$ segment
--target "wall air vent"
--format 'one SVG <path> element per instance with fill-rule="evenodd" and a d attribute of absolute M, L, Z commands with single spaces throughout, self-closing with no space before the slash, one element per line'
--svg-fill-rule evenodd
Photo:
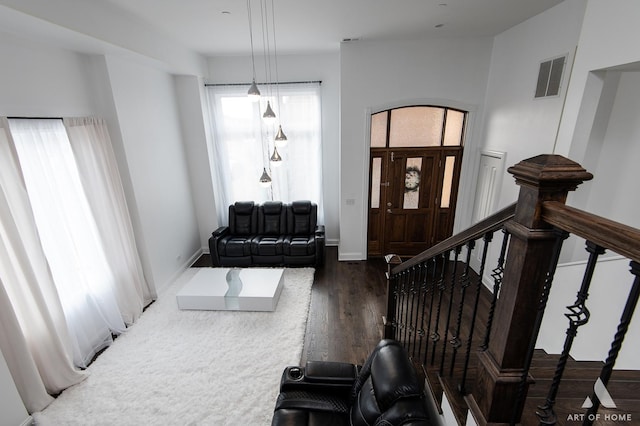
<path fill-rule="evenodd" d="M 559 95 L 563 73 L 566 62 L 567 56 L 563 56 L 548 60 L 540 63 L 539 72 L 535 94 L 535 98 L 550 97 Z"/>

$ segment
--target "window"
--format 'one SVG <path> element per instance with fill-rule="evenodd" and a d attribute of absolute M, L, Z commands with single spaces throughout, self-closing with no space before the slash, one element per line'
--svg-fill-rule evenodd
<path fill-rule="evenodd" d="M 144 277 L 115 157 L 105 121 L 94 117 L 69 117 L 62 119 L 8 119 L 0 116 L 0 279 L 3 295 L 0 299 L 0 310 L 3 314 L 0 350 L 11 355 L 10 370 L 26 406 L 32 411 L 39 411 L 52 401 L 51 396 L 87 377 L 75 367 L 85 367 L 97 353 L 112 341 L 112 334 L 118 334 L 142 314 L 143 306 L 151 301 L 152 293 Z"/>
<path fill-rule="evenodd" d="M 87 198 L 65 126 L 60 119 L 10 119 L 9 125 L 40 241 L 49 266 L 72 338 L 74 362 L 77 366 L 86 367 L 96 353 L 112 342 L 112 333 L 118 334 L 126 329 L 117 301 L 114 272 L 107 259 L 98 227 Z"/>
<path fill-rule="evenodd" d="M 371 148 L 437 147 L 446 146 L 463 146 L 463 141 L 466 116 L 466 112 L 450 108 L 431 106 L 407 106 L 379 112 L 371 115 Z"/>
<path fill-rule="evenodd" d="M 310 200 L 321 206 L 322 194 L 321 116 L 320 83 L 295 83 L 259 87 L 263 95 L 259 103 L 252 103 L 247 96 L 248 85 L 208 85 L 207 90 L 214 138 L 213 173 L 221 223 L 226 223 L 227 206 L 236 201 L 251 200 L 259 203 L 269 200 L 288 202 L 303 199 Z M 273 152 L 275 135 L 280 124 L 288 140 L 285 146 L 276 146 L 283 160 L 280 166 L 273 166 L 269 160 Z M 261 117 L 268 100 L 277 117 L 275 124 L 266 124 Z M 272 185 L 266 188 L 258 184 L 264 169 L 272 177 Z M 318 208 L 320 216 L 323 208 Z"/>
<path fill-rule="evenodd" d="M 391 111 L 391 118 L 389 134 L 389 147 L 418 147 L 441 146 L 442 129 L 444 120 L 444 108 L 416 106 L 395 109 Z"/>

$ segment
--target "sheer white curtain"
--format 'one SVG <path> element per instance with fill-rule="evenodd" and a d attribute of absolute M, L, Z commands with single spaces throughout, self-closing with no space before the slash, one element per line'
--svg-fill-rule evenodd
<path fill-rule="evenodd" d="M 106 259 L 97 227 L 84 192 L 64 126 L 61 120 L 8 120 L 42 245 L 50 267 L 72 338 L 74 363 L 79 366 L 86 366 L 97 352 L 112 343 L 112 333 L 119 334 L 126 329 L 120 313 L 113 285 L 115 278 Z"/>
<path fill-rule="evenodd" d="M 25 406 L 31 412 L 42 410 L 54 399 L 48 394 L 55 394 L 85 378 L 85 374 L 72 367 L 72 345 L 64 314 L 53 279 L 42 248 L 25 185 L 11 137 L 6 119 L 0 119 L 0 347 Z"/>
<path fill-rule="evenodd" d="M 140 315 L 144 306 L 155 297 L 144 277 L 141 263 L 136 246 L 134 234 L 121 181 L 106 124 L 103 119 L 90 118 L 65 118 L 64 122 L 85 193 L 95 220 L 107 261 L 114 276 L 115 294 L 122 317 L 127 324 L 133 323 Z"/>
<path fill-rule="evenodd" d="M 227 206 L 238 200 L 252 200 L 258 202 L 277 200 L 285 202 L 306 199 L 318 204 L 319 223 L 323 222 L 322 195 L 321 100 L 319 83 L 295 83 L 259 87 L 263 95 L 259 103 L 252 103 L 247 96 L 248 85 L 208 86 L 207 90 L 212 124 L 215 137 L 214 148 L 217 206 Z M 281 124 L 288 139 L 286 146 L 277 148 L 283 160 L 281 167 L 272 167 L 269 160 L 273 150 L 278 124 Z M 262 117 L 268 99 L 277 116 L 275 125 L 266 125 Z M 264 167 L 272 177 L 272 186 L 264 189 L 258 182 Z M 223 208 L 218 210 L 220 223 L 227 223 L 227 210 Z"/>

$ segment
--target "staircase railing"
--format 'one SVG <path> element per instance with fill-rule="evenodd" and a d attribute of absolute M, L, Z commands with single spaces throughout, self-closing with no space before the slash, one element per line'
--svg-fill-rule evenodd
<path fill-rule="evenodd" d="M 567 194 L 584 181 L 593 178 L 580 165 L 560 156 L 542 155 L 519 163 L 509 169 L 520 188 L 518 202 L 411 259 L 395 265 L 391 256 L 388 277 L 388 301 L 384 336 L 401 341 L 415 361 L 422 365 L 428 377 L 438 377 L 441 386 L 462 395 L 478 424 L 515 424 L 520 422 L 531 378 L 529 370 L 563 243 L 570 233 L 585 239 L 589 257 L 576 302 L 569 307 L 567 337 L 545 403 L 536 410 L 540 424 L 556 424 L 554 403 L 577 329 L 589 320 L 589 312 L 585 305 L 598 257 L 608 249 L 630 259 L 633 283 L 608 355 L 599 378 L 606 388 L 640 295 L 640 230 L 629 227 L 565 205 Z M 601 395 L 590 395 L 592 405 L 583 417 L 586 425 L 596 417 Z M 496 231 L 502 231 L 502 238 L 493 242 Z"/>

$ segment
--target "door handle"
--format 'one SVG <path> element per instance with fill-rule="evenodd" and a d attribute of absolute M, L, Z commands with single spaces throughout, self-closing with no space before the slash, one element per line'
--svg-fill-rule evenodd
<path fill-rule="evenodd" d="M 391 209 L 387 209 L 387 213 L 392 214 L 392 210 Z"/>

